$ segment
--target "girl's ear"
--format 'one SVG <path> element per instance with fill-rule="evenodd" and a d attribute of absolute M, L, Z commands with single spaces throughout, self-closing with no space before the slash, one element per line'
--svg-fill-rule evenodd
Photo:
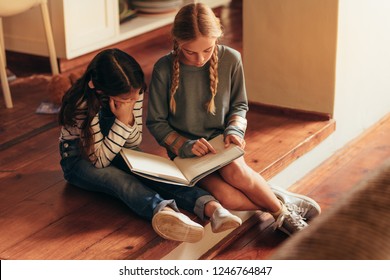
<path fill-rule="evenodd" d="M 94 89 L 95 87 L 91 79 L 88 83 L 88 87 L 91 89 Z"/>

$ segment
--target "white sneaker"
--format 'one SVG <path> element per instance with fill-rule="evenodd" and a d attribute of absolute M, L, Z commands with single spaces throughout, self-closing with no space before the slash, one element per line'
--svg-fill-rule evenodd
<path fill-rule="evenodd" d="M 276 218 L 274 226 L 275 226 L 275 229 L 278 229 L 290 236 L 291 235 L 302 230 L 307 227 L 308 227 L 308 225 L 301 216 L 297 213 L 289 209 L 284 205 L 283 204 L 283 208 L 279 216 Z"/>
<path fill-rule="evenodd" d="M 319 204 L 314 200 L 307 196 L 291 192 L 276 186 L 271 186 L 271 189 L 276 196 L 287 208 L 290 212 L 294 212 L 301 216 L 305 219 L 309 221 L 321 214 L 321 209 Z"/>
<path fill-rule="evenodd" d="M 242 221 L 239 217 L 232 214 L 227 210 L 224 208 L 217 208 L 214 212 L 210 220 L 211 224 L 212 232 L 217 233 L 227 230 L 239 227 L 242 223 Z"/>
<path fill-rule="evenodd" d="M 192 243 L 197 242 L 202 239 L 204 234 L 204 230 L 203 226 L 193 221 L 188 217 L 182 213 L 173 211 L 173 210 L 164 208 L 153 216 L 152 222 L 152 226 L 156 233 L 165 239 L 184 242 L 188 242 Z"/>

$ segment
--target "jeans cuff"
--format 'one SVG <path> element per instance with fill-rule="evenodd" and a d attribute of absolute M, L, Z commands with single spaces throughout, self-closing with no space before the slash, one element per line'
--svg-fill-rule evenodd
<path fill-rule="evenodd" d="M 194 212 L 203 222 L 205 219 L 205 206 L 208 202 L 213 201 L 217 201 L 216 198 L 210 195 L 205 195 L 198 198 L 195 203 Z"/>
<path fill-rule="evenodd" d="M 179 212 L 180 212 L 177 206 L 175 201 L 173 200 L 163 200 L 158 204 L 154 210 L 153 216 L 154 215 L 160 211 L 164 208 L 168 206 L 174 210 L 174 211 Z"/>

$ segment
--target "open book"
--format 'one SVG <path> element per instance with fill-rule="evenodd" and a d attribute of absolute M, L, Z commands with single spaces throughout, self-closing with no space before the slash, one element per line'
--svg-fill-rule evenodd
<path fill-rule="evenodd" d="M 209 141 L 217 152 L 216 154 L 210 153 L 202 157 L 183 158 L 177 157 L 173 160 L 156 155 L 151 154 L 125 148 L 121 150 L 121 154 L 132 172 L 141 176 L 157 181 L 186 186 L 193 186 L 202 178 L 228 164 L 237 158 L 243 155 L 244 151 L 236 145 L 230 144 L 228 148 L 224 148 L 223 136 L 220 135 Z"/>

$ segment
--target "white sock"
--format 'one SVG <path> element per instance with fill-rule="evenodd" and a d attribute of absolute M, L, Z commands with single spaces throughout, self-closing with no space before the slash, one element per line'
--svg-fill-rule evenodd
<path fill-rule="evenodd" d="M 242 223 L 241 219 L 239 217 L 232 214 L 227 210 L 224 208 L 217 208 L 214 212 L 211 218 L 211 223 L 212 231 L 215 233 L 221 232 L 226 230 L 235 228 L 241 225 Z"/>

